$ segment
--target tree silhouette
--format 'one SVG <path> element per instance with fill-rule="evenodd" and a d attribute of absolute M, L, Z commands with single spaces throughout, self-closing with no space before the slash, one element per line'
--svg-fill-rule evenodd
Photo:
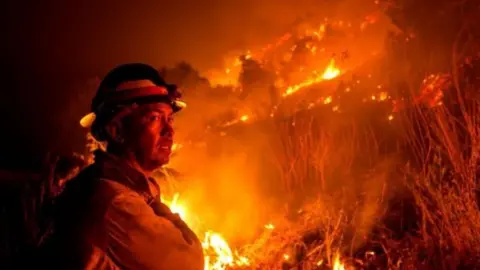
<path fill-rule="evenodd" d="M 164 77 L 167 82 L 176 84 L 178 86 L 183 89 L 195 89 L 199 87 L 205 88 L 205 87 L 209 86 L 208 80 L 204 78 L 200 75 L 199 71 L 192 67 L 189 63 L 183 61 L 171 68 L 164 68 L 159 71 Z"/>

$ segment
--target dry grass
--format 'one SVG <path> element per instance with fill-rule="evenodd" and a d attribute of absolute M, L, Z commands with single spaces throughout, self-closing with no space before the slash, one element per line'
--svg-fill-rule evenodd
<path fill-rule="evenodd" d="M 318 269 L 320 263 L 323 267 L 332 266 L 336 257 L 352 256 L 358 248 L 362 246 L 373 226 L 378 223 L 384 211 L 388 198 L 386 193 L 387 181 L 393 159 L 380 158 L 376 135 L 371 129 L 358 126 L 354 121 L 346 123 L 334 117 L 322 122 L 321 129 L 316 118 L 308 116 L 274 123 L 276 131 L 270 140 L 272 148 L 271 156 L 275 159 L 279 175 L 282 179 L 284 194 L 282 198 L 287 206 L 286 211 L 271 223 L 276 227 L 272 230 L 267 229 L 254 243 L 243 248 L 242 253 L 261 269 L 293 268 L 301 265 L 302 269 Z M 357 166 L 361 160 L 361 169 Z"/>
<path fill-rule="evenodd" d="M 468 14 L 468 1 L 454 1 L 456 6 L 465 6 L 462 10 L 462 22 L 452 49 L 452 74 L 449 79 L 450 85 L 441 87 L 445 95 L 443 104 L 428 109 L 424 104 L 416 104 L 406 109 L 406 113 L 401 117 L 396 136 L 403 146 L 394 156 L 402 162 L 381 162 L 385 157 L 378 149 L 378 137 L 365 135 L 375 133 L 367 126 L 351 125 L 348 133 L 338 125 L 319 125 L 313 122 L 287 121 L 279 126 L 272 156 L 276 158 L 279 173 L 289 205 L 293 205 L 294 211 L 301 205 L 304 213 L 294 219 L 284 219 L 274 231 L 263 236 L 256 245 L 251 246 L 250 256 L 260 263 L 262 269 L 279 269 L 284 261 L 283 253 L 297 254 L 299 245 L 307 248 L 299 256 L 290 256 L 288 269 L 313 269 L 317 260 L 326 259 L 330 263 L 338 250 L 345 256 L 353 256 L 357 247 L 351 237 L 352 231 L 358 231 L 359 213 L 365 213 L 368 226 L 363 226 L 362 235 L 368 237 L 365 241 L 367 246 L 377 240 L 382 248 L 384 261 L 372 263 L 381 269 L 474 269 L 480 265 L 480 218 L 477 177 L 480 145 L 478 86 L 468 85 L 468 81 L 463 77 L 459 64 L 465 60 L 467 55 L 478 55 L 477 35 L 472 30 L 478 21 L 477 13 Z M 418 229 L 407 231 L 400 238 L 389 235 L 378 229 L 385 204 L 398 190 L 379 188 L 383 182 L 388 187 L 397 186 L 401 181 L 413 201 L 418 217 Z M 363 191 L 356 185 L 368 178 L 379 179 L 371 196 L 359 196 Z M 423 76 L 425 70 L 403 64 L 395 64 L 408 70 L 401 77 L 408 77 L 413 69 Z M 313 230 L 321 232 L 313 243 L 306 245 L 304 236 Z M 417 58 L 411 59 L 415 66 L 431 60 L 423 56 L 420 64 Z M 388 173 L 389 169 L 401 172 L 392 176 Z M 348 192 L 343 191 L 339 186 L 348 186 Z M 434 70 L 442 69 L 434 65 Z M 381 189 L 389 192 L 377 192 Z M 408 84 L 416 87 L 416 83 Z"/>
<path fill-rule="evenodd" d="M 418 109 L 416 113 L 417 124 L 424 127 L 424 138 L 428 139 L 428 144 L 411 141 L 415 150 L 423 153 L 423 165 L 418 169 L 407 167 L 406 174 L 408 178 L 407 183 L 413 194 L 421 216 L 421 235 L 424 247 L 429 251 L 431 257 L 437 259 L 436 266 L 445 269 L 455 269 L 461 265 L 466 264 L 477 263 L 480 255 L 480 212 L 478 206 L 478 196 L 477 170 L 479 158 L 479 133 L 478 118 L 480 114 L 479 100 L 469 95 L 474 90 L 467 88 L 461 89 L 456 82 L 452 87 L 453 93 L 448 97 L 449 104 L 440 106 L 427 111 Z"/>
<path fill-rule="evenodd" d="M 266 231 L 255 243 L 246 247 L 244 253 L 263 269 L 294 269 L 300 265 L 305 269 L 317 269 L 317 262 L 322 261 L 329 266 L 337 254 L 341 254 L 344 261 L 360 268 L 366 267 L 365 251 L 360 257 L 358 251 L 365 247 L 377 245 L 383 248 L 378 260 L 369 262 L 378 267 L 392 269 L 471 269 L 480 263 L 480 213 L 478 205 L 478 195 L 477 170 L 480 145 L 478 118 L 480 114 L 479 100 L 469 95 L 474 90 L 467 87 L 461 90 L 458 84 L 453 83 L 445 92 L 452 95 L 444 97 L 449 103 L 427 109 L 417 104 L 410 115 L 405 114 L 402 119 L 403 129 L 399 129 L 398 139 L 407 138 L 409 156 L 399 151 L 395 157 L 411 157 L 403 162 L 391 162 L 398 160 L 379 154 L 377 137 L 368 126 L 359 126 L 351 123 L 343 125 L 336 119 L 331 119 L 319 129 L 313 118 L 284 121 L 278 125 L 272 155 L 277 158 L 277 167 L 281 176 L 289 207 L 284 215 L 289 217 L 279 219 L 273 231 Z M 406 188 L 412 199 L 419 217 L 418 230 L 405 232 L 400 239 L 387 234 L 387 230 L 380 229 L 382 216 L 385 212 L 388 201 L 399 192 L 398 187 L 399 181 Z M 391 171 L 401 168 L 401 174 L 392 175 Z M 283 258 L 284 254 L 289 254 L 288 259 Z M 300 209 L 301 214 L 294 214 Z"/>

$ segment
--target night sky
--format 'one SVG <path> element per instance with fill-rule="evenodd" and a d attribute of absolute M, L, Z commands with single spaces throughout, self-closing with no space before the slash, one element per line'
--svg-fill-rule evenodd
<path fill-rule="evenodd" d="M 256 1 L 252 0 L 152 1 L 135 1 L 135 4 L 125 5 L 115 1 L 8 1 L 2 3 L 2 25 L 5 29 L 2 40 L 3 88 L 0 108 L 3 117 L 2 140 L 0 148 L 0 167 L 34 167 L 47 151 L 64 152 L 81 149 L 84 134 L 78 125 L 79 117 L 88 111 L 91 92 L 83 93 L 82 85 L 97 76 L 101 77 L 114 66 L 126 62 L 144 62 L 156 66 L 171 65 L 183 59 L 201 71 L 218 66 L 227 52 L 264 43 L 286 30 L 300 16 L 310 15 L 328 7 L 332 9 L 339 6 L 341 1 L 295 0 L 268 0 Z"/>

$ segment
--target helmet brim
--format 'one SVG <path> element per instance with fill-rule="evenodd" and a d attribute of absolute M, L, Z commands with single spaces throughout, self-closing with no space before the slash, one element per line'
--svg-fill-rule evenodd
<path fill-rule="evenodd" d="M 93 124 L 96 119 L 96 115 L 94 112 L 90 112 L 82 117 L 79 122 L 82 127 L 85 128 L 91 128 Z M 185 102 L 178 100 L 176 100 L 171 102 L 171 105 L 174 113 L 178 112 L 187 107 L 187 105 Z"/>
<path fill-rule="evenodd" d="M 80 125 L 84 128 L 90 128 L 95 120 L 96 118 L 96 114 L 93 112 L 90 113 L 84 116 L 80 119 Z"/>

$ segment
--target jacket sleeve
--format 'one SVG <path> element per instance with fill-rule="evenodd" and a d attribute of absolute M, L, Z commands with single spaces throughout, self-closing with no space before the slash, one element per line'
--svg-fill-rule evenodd
<path fill-rule="evenodd" d="M 114 261 L 118 263 L 121 267 L 126 269 L 151 270 L 165 270 L 169 269 L 188 270 L 203 270 L 203 254 L 201 246 L 198 241 L 191 245 L 185 241 L 180 230 L 175 227 L 172 222 L 162 217 L 158 217 L 146 203 L 142 197 L 137 194 L 129 193 L 119 193 L 112 201 L 106 212 L 105 219 L 105 225 L 107 232 L 107 251 Z"/>

